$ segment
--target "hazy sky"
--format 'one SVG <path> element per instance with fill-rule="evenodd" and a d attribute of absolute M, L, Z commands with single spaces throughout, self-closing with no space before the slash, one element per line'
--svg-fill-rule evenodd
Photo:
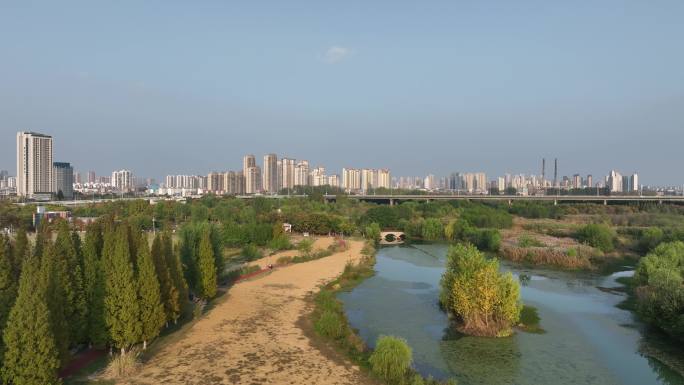
<path fill-rule="evenodd" d="M 389 167 L 394 175 L 445 174 L 452 171 L 486 171 L 490 177 L 504 172 L 539 173 L 541 158 L 559 158 L 560 174 L 591 173 L 604 176 L 612 167 L 625 172 L 639 171 L 643 183 L 684 184 L 684 3 L 680 1 L 550 1 L 290 1 L 49 1 L 41 2 L 4 0 L 0 4 L 0 168 L 15 171 L 15 135 L 17 130 L 32 130 L 54 135 L 55 161 L 71 161 L 77 170 L 110 173 L 112 169 L 131 168 L 137 175 L 161 177 L 169 173 L 206 173 L 213 170 L 240 169 L 243 154 L 276 153 L 320 164 L 337 173 L 341 167 Z"/>

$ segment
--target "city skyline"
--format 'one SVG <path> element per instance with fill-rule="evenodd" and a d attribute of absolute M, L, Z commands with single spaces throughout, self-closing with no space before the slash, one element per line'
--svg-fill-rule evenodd
<path fill-rule="evenodd" d="M 84 1 L 67 13 L 59 2 L 33 7 L 24 3 L 7 4 L 0 14 L 0 35 L 6 60 L 0 61 L 0 142 L 10 141 L 18 130 L 45 132 L 57 137 L 55 159 L 68 159 L 77 169 L 90 168 L 102 174 L 125 167 L 158 178 L 172 172 L 199 173 L 236 166 L 245 153 L 275 153 L 324 162 L 328 169 L 378 164 L 405 175 L 445 175 L 455 170 L 477 170 L 492 175 L 514 172 L 537 173 L 539 158 L 560 159 L 561 173 L 604 174 L 613 167 L 643 173 L 645 184 L 678 185 L 684 182 L 684 170 L 673 166 L 684 162 L 679 146 L 684 140 L 684 51 L 675 49 L 684 31 L 680 18 L 684 8 L 682 2 L 665 2 L 667 6 L 655 7 L 645 3 L 570 4 L 532 1 L 483 3 L 435 2 L 428 6 L 384 1 L 340 6 L 332 13 L 326 5 L 314 2 L 263 5 L 227 3 L 158 5 L 121 2 L 103 8 Z M 13 151 L 0 151 L 0 167 L 13 169 Z"/>

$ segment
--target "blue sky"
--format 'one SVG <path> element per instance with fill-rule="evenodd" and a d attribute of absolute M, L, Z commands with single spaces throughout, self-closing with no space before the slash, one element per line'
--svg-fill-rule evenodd
<path fill-rule="evenodd" d="M 272 1 L 180 1 L 54 2 L 2 1 L 0 14 L 0 169 L 15 169 L 14 136 L 17 130 L 34 130 L 55 136 L 55 160 L 72 162 L 77 170 L 104 173 L 120 168 L 132 168 L 137 175 L 160 177 L 169 173 L 206 173 L 212 170 L 240 169 L 242 154 L 273 152 L 322 164 L 335 171 L 342 167 L 390 167 L 395 175 L 445 174 L 452 171 L 484 171 L 492 175 L 508 172 L 538 172 L 541 158 L 559 158 L 560 173 L 606 174 L 612 167 L 626 172 L 639 171 L 644 183 L 684 184 L 684 35 L 684 2 L 678 1 L 544 1 Z"/>

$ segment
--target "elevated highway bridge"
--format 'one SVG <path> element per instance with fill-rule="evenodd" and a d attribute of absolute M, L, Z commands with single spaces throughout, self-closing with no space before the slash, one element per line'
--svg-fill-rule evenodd
<path fill-rule="evenodd" d="M 517 201 L 532 201 L 537 202 L 541 201 L 552 202 L 555 204 L 562 203 L 596 203 L 606 205 L 612 203 L 618 204 L 637 203 L 652 203 L 661 204 L 665 203 L 684 204 L 684 196 L 636 196 L 620 195 L 606 196 L 584 195 L 537 195 L 531 196 L 509 195 L 470 195 L 443 194 L 439 195 L 349 195 L 345 198 L 364 201 L 389 204 L 391 205 L 406 201 L 437 201 L 442 200 L 447 201 L 458 200 L 507 202 L 510 204 Z M 324 195 L 325 199 L 329 201 L 336 201 L 337 195 Z"/>

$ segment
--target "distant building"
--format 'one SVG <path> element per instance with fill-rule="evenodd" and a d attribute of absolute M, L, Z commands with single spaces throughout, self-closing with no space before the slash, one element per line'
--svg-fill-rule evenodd
<path fill-rule="evenodd" d="M 17 132 L 17 195 L 35 199 L 50 199 L 53 191 L 54 180 L 53 177 L 53 140 L 51 136 L 46 135 L 33 132 Z"/>
<path fill-rule="evenodd" d="M 610 192 L 623 192 L 623 178 L 621 174 L 615 170 L 611 170 L 607 178 L 606 182 L 608 188 Z"/>
<path fill-rule="evenodd" d="M 96 175 L 95 171 L 89 171 L 88 173 L 87 182 L 90 184 L 96 183 Z"/>
<path fill-rule="evenodd" d="M 111 181 L 111 185 L 113 189 L 119 192 L 125 193 L 133 191 L 133 176 L 131 170 L 122 169 L 124 170 L 120 170 L 112 172 Z"/>
<path fill-rule="evenodd" d="M 53 162 L 53 172 L 54 178 L 53 191 L 57 197 L 61 195 L 64 199 L 73 199 L 74 195 L 73 184 L 74 186 L 74 171 L 70 163 L 64 162 Z"/>
<path fill-rule="evenodd" d="M 265 192 L 270 193 L 277 193 L 279 188 L 278 183 L 278 162 L 276 154 L 266 154 L 263 159 L 262 182 L 262 187 Z"/>
<path fill-rule="evenodd" d="M 310 169 L 309 168 L 309 162 L 305 160 L 298 161 L 294 169 L 294 186 L 306 186 L 310 185 L 309 178 Z"/>
<path fill-rule="evenodd" d="M 283 158 L 281 161 L 281 169 L 280 178 L 281 182 L 280 189 L 289 189 L 294 187 L 295 179 L 295 159 Z"/>
<path fill-rule="evenodd" d="M 261 173 L 261 169 L 257 166 L 252 166 L 247 168 L 245 176 L 245 194 L 254 194 L 260 192 Z"/>

